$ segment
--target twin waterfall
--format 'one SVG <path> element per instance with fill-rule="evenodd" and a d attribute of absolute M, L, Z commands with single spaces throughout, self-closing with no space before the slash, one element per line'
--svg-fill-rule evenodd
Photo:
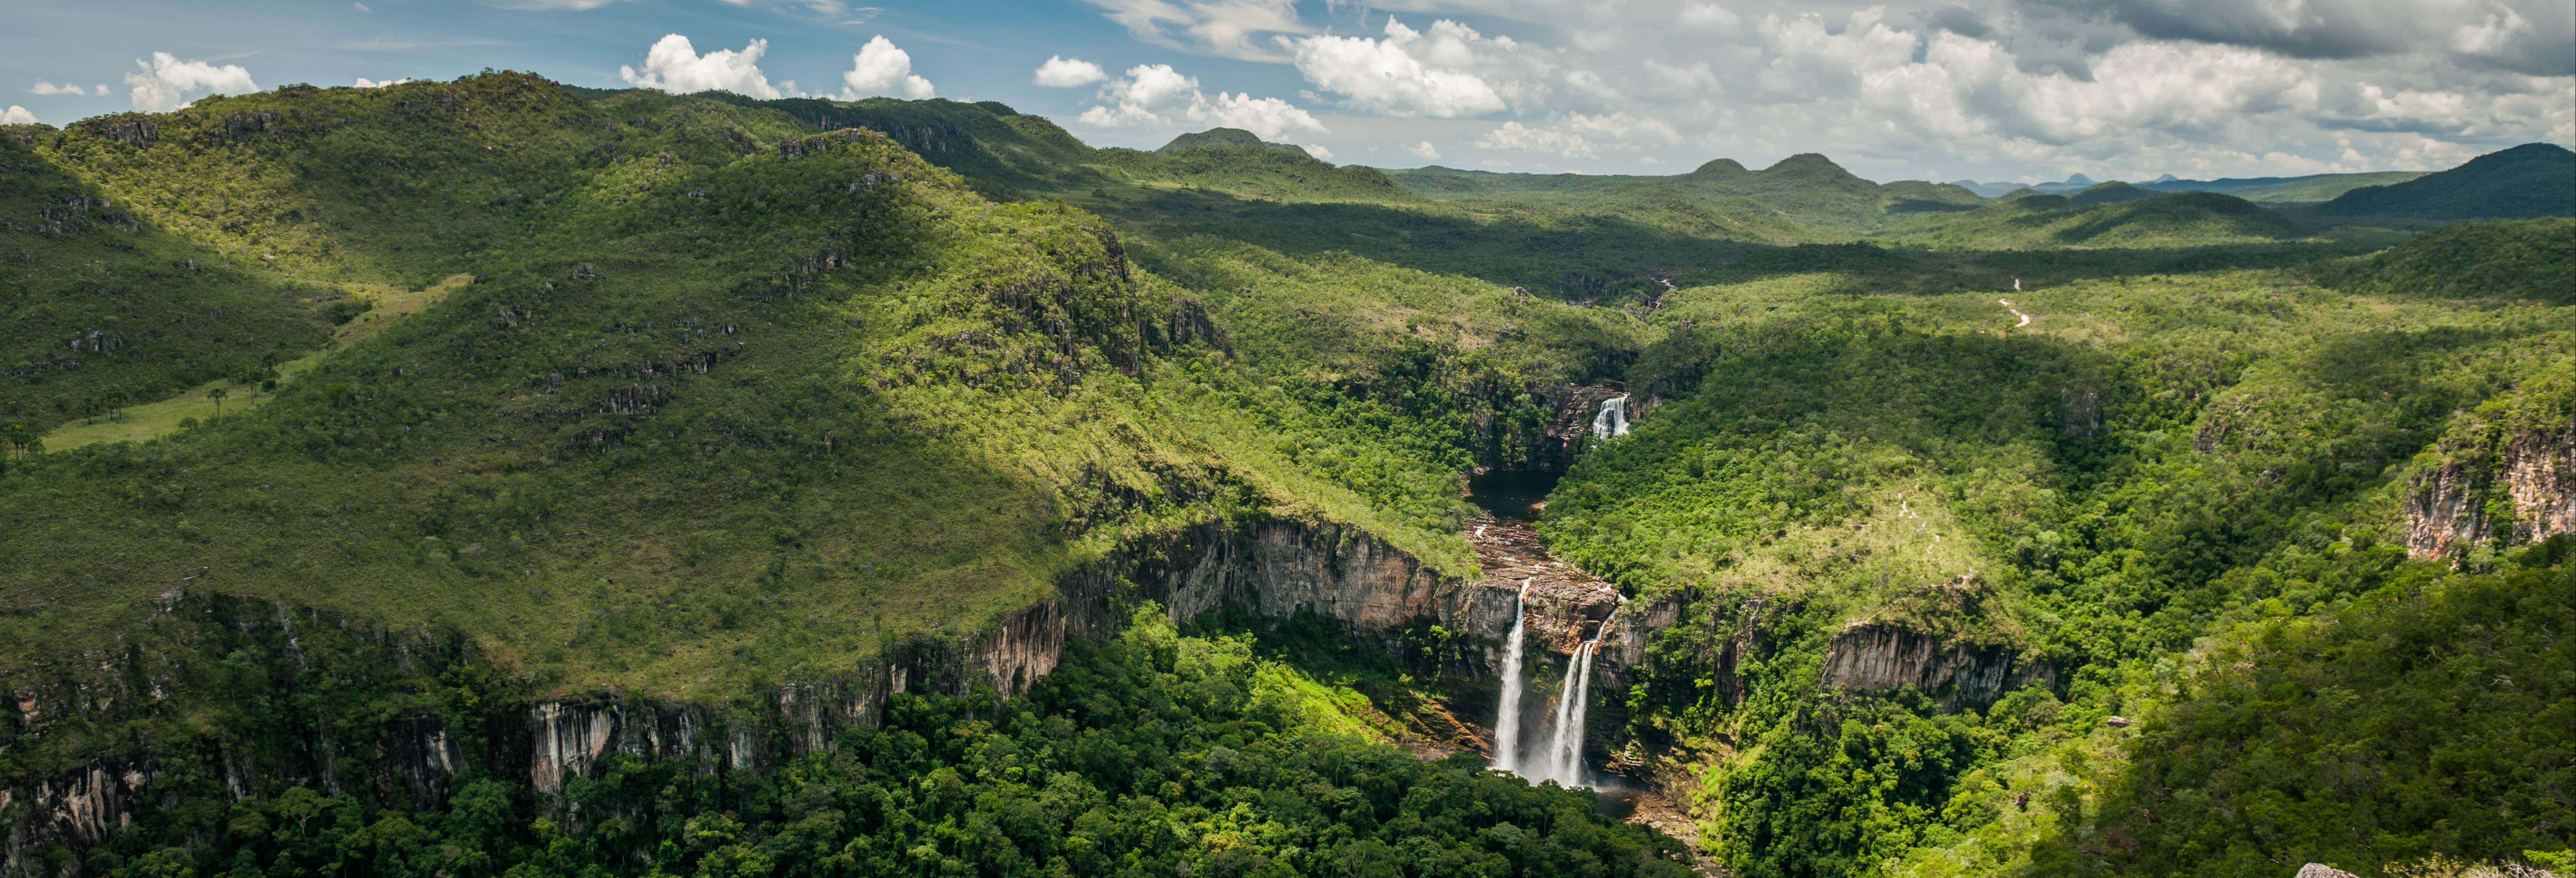
<path fill-rule="evenodd" d="M 1504 645 L 1501 688 L 1495 726 L 1495 757 L 1492 767 L 1514 773 L 1535 784 L 1553 781 L 1565 787 L 1590 787 L 1583 752 L 1592 663 L 1602 637 L 1618 614 L 1616 608 L 1590 639 L 1580 643 L 1572 654 L 1560 689 L 1545 745 L 1532 754 L 1523 754 L 1522 706 L 1527 686 L 1524 671 L 1524 640 L 1526 632 L 1528 594 L 1532 579 L 1523 579 L 1515 605 L 1514 622 Z M 1630 432 L 1625 409 L 1628 396 L 1604 399 L 1592 423 L 1593 436 L 1603 441 Z"/>
<path fill-rule="evenodd" d="M 1520 706 L 1527 686 L 1522 673 L 1527 584 L 1525 580 L 1515 612 L 1515 622 L 1505 646 L 1502 688 L 1496 725 L 1496 757 L 1493 767 L 1512 772 L 1535 784 L 1553 780 L 1565 787 L 1589 787 L 1583 751 L 1592 662 L 1602 635 L 1610 627 L 1607 619 L 1592 639 L 1582 642 L 1572 655 L 1559 694 L 1545 747 L 1527 758 L 1520 753 Z"/>

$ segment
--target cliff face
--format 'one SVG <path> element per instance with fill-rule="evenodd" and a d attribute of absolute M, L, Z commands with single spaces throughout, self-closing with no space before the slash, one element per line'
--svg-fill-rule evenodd
<path fill-rule="evenodd" d="M 1886 691 L 1912 684 L 1947 707 L 1991 703 L 2008 690 L 2048 675 L 2046 666 L 2009 647 L 1967 644 L 1895 626 L 1874 623 L 1851 626 L 1832 639 L 1822 667 L 1821 684 L 1828 690 L 1856 692 Z"/>
<path fill-rule="evenodd" d="M 1010 697 L 1055 668 L 1069 639 L 1113 634 L 1136 601 L 1157 600 L 1179 619 L 1238 604 L 1270 617 L 1316 612 L 1392 645 L 1403 626 L 1425 619 L 1484 642 L 1498 641 L 1512 626 L 1513 590 L 1447 579 L 1354 527 L 1264 519 L 1240 525 L 1203 527 L 1085 568 L 1060 585 L 1057 596 L 957 640 L 918 639 L 896 645 L 874 665 L 838 679 L 790 684 L 727 704 L 681 703 L 608 691 L 542 700 L 515 693 L 515 683 L 490 684 L 475 702 L 423 702 L 404 693 L 454 691 L 480 667 L 469 644 L 455 636 L 375 629 L 351 620 L 229 597 L 168 594 L 132 640 L 4 680 L 15 707 L 0 724 L 0 811 L 9 836 L 0 876 L 65 878 L 44 865 L 100 844 L 149 797 L 220 797 L 228 801 L 307 784 L 382 805 L 431 806 L 443 801 L 467 765 L 524 782 L 544 800 L 558 801 L 568 779 L 595 774 L 613 754 L 694 761 L 706 773 L 766 770 L 784 760 L 831 749 L 842 729 L 877 723 L 886 699 L 895 692 L 964 694 L 980 683 Z M 191 700 L 261 699 L 280 706 L 258 726 L 191 733 L 171 718 Z M 241 673 L 245 655 L 260 673 Z"/>
<path fill-rule="evenodd" d="M 2404 501 L 2409 555 L 2419 558 L 2459 557 L 2480 544 L 2517 545 L 2540 541 L 2561 533 L 2576 533 L 2576 424 L 2561 429 L 2530 432 L 2496 443 L 2492 449 L 2444 449 L 2454 452 L 2453 459 L 2417 475 Z"/>

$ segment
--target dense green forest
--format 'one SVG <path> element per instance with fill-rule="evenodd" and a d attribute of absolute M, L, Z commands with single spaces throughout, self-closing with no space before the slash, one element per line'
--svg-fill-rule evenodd
<path fill-rule="evenodd" d="M 0 129 L 0 528 L 0 672 L 20 706 L 0 719 L 0 817 L 12 826 L 9 878 L 383 876 L 1261 875 L 2276 876 L 2314 860 L 2374 878 L 2565 863 L 2576 840 L 2576 536 L 2576 211 L 2562 148 L 2537 144 L 2325 200 L 2128 186 L 1990 199 L 1949 183 L 1866 181 L 1813 154 L 1754 171 L 1725 158 L 1668 178 L 1343 167 L 1227 129 L 1151 151 L 1090 148 L 1048 121 L 994 102 L 786 99 L 572 89 L 519 73 L 361 90 L 294 86 L 156 113 Z M 1601 668 L 1579 741 L 1603 788 L 1532 785 L 1486 762 L 1512 582 L 1489 579 L 1470 475 L 1560 471 L 1536 527 L 1549 553 L 1615 587 L 1643 661 Z M 1533 698 L 1555 694 L 1576 642 L 1532 639 Z M 1594 407 L 1624 393 L 1632 432 L 1595 438 Z M 613 731 L 549 724 L 577 710 L 622 717 Z"/>
<path fill-rule="evenodd" d="M 465 778 L 445 807 L 405 813 L 368 809 L 357 799 L 300 786 L 225 806 L 217 778 L 203 777 L 84 864 L 98 874 L 138 878 L 198 874 L 440 876 L 768 875 L 1217 876 L 1593 875 L 1608 878 L 1690 875 L 1681 845 L 1655 832 L 1595 815 L 1592 792 L 1540 787 L 1488 773 L 1471 753 L 1430 761 L 1375 739 L 1365 720 L 1345 713 L 1329 690 L 1290 667 L 1254 656 L 1248 637 L 1182 637 L 1156 607 L 1145 606 L 1115 639 L 1075 644 L 1065 663 L 1021 698 L 894 695 L 883 725 L 845 733 L 835 752 L 791 762 L 765 774 L 707 775 L 691 760 L 612 760 L 597 777 L 574 780 L 552 812 L 528 814 L 524 790 L 499 777 Z"/>

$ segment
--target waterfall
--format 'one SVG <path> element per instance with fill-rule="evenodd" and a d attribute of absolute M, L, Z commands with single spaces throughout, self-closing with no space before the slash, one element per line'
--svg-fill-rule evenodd
<path fill-rule="evenodd" d="M 1500 706 L 1495 728 L 1496 742 L 1496 756 L 1493 767 L 1509 771 L 1519 772 L 1520 705 L 1526 684 L 1523 673 L 1523 643 L 1526 619 L 1526 593 L 1531 580 L 1524 578 L 1515 605 L 1515 622 L 1507 639 L 1504 657 Z"/>
<path fill-rule="evenodd" d="M 1544 749 L 1526 758 L 1520 753 L 1520 706 L 1526 686 L 1522 676 L 1522 643 L 1526 622 L 1526 594 L 1531 580 L 1524 580 L 1516 603 L 1515 622 L 1506 645 L 1499 715 L 1496 722 L 1496 758 L 1491 767 L 1512 772 L 1535 784 L 1552 780 L 1566 787 L 1589 786 L 1583 752 L 1591 670 L 1599 644 L 1618 615 L 1616 607 L 1591 639 L 1580 643 L 1570 658 L 1549 729 L 1549 739 Z"/>
<path fill-rule="evenodd" d="M 1601 404 L 1592 425 L 1593 433 L 1597 439 L 1607 439 L 1614 436 L 1627 434 L 1629 429 L 1624 407 L 1628 397 L 1624 395 L 1604 400 Z"/>
<path fill-rule="evenodd" d="M 1584 721 L 1592 660 L 1598 645 L 1597 638 L 1579 645 L 1570 660 L 1559 698 L 1550 743 L 1533 770 L 1525 775 L 1533 782 L 1553 780 L 1566 787 L 1589 786 L 1584 782 L 1583 747 L 1585 735 Z"/>

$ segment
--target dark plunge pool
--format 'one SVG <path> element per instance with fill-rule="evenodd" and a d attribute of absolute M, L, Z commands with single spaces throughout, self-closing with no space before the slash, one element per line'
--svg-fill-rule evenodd
<path fill-rule="evenodd" d="M 1534 522 L 1538 520 L 1546 497 L 1559 480 L 1560 474 L 1555 472 L 1497 471 L 1470 477 L 1468 488 L 1468 499 L 1494 516 Z"/>

